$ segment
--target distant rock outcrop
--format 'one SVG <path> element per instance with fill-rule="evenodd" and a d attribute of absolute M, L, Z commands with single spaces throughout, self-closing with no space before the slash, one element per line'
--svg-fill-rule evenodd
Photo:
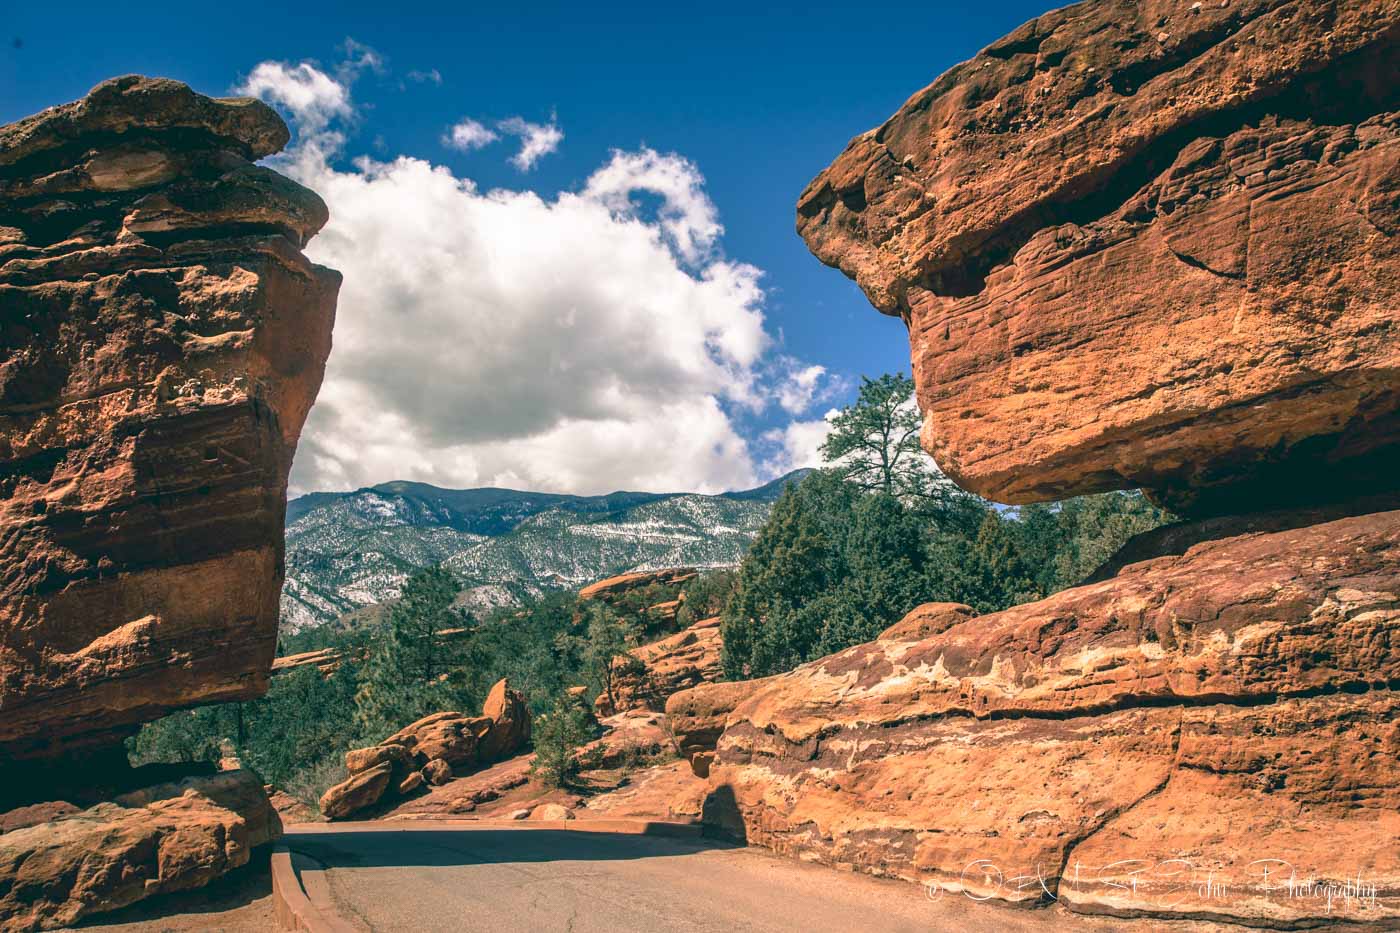
<path fill-rule="evenodd" d="M 1192 5 L 1174 0 L 1092 0 L 1044 14 L 937 79 L 878 128 L 858 137 L 800 196 L 796 227 L 816 256 L 855 279 L 878 309 L 907 321 L 927 448 L 960 486 L 1001 502 L 1026 503 L 1121 488 L 1145 488 L 1180 514 L 1221 514 L 1391 487 L 1400 464 L 1400 352 L 1396 310 L 1400 303 L 1400 84 L 1395 79 L 1398 8 L 1382 0 L 1233 0 Z"/>
<path fill-rule="evenodd" d="M 132 76 L 106 81 L 81 100 L 0 128 L 0 762 L 46 760 L 119 741 L 141 724 L 183 706 L 256 697 L 264 691 L 275 648 L 286 477 L 302 425 L 318 390 L 329 348 L 340 274 L 310 263 L 300 250 L 328 218 L 320 197 L 253 161 L 276 152 L 289 140 L 284 122 L 261 101 L 202 97 L 178 82 Z"/>
<path fill-rule="evenodd" d="M 580 589 L 578 595 L 580 601 L 599 599 L 606 601 L 614 600 L 632 591 L 654 586 L 679 586 L 698 576 L 698 571 L 692 568 L 669 568 L 653 571 L 640 571 L 623 574 L 595 582 Z"/>
<path fill-rule="evenodd" d="M 720 619 L 715 617 L 699 621 L 678 633 L 632 650 L 627 657 L 614 661 L 614 681 L 611 700 L 606 692 L 596 697 L 595 706 L 601 715 L 636 710 L 664 711 L 669 697 L 675 693 L 705 683 L 717 681 L 722 677 Z"/>
<path fill-rule="evenodd" d="M 450 710 L 426 716 L 385 739 L 380 745 L 348 751 L 345 761 L 350 777 L 325 791 L 320 801 L 321 813 L 329 819 L 340 819 L 380 802 L 387 796 L 411 794 L 427 784 L 442 785 L 459 775 L 510 758 L 530 743 L 531 721 L 526 698 L 503 678 L 494 685 L 484 704 L 483 716 L 471 717 Z"/>

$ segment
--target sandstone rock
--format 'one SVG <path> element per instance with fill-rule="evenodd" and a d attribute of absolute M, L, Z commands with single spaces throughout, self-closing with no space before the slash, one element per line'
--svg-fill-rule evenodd
<path fill-rule="evenodd" d="M 328 789 L 319 800 L 321 813 L 328 819 L 339 819 L 379 802 L 390 785 L 394 769 L 393 762 L 384 761 L 364 771 L 352 775 L 344 781 Z"/>
<path fill-rule="evenodd" d="M 524 820 L 528 819 L 532 811 L 526 807 L 521 809 L 517 809 L 508 814 L 508 819 L 513 820 Z"/>
<path fill-rule="evenodd" d="M 976 615 L 975 610 L 963 604 L 942 602 L 924 603 L 910 611 L 901 620 L 880 633 L 878 640 L 900 640 L 909 641 L 920 640 L 943 632 L 957 624 L 966 621 Z"/>
<path fill-rule="evenodd" d="M 702 685 L 673 694 L 666 702 L 666 716 L 678 754 L 689 761 L 697 776 L 706 777 L 718 739 L 725 729 L 727 719 L 737 706 L 752 695 L 759 685 L 768 682 L 766 678 L 762 680 L 722 682 Z"/>
<path fill-rule="evenodd" d="M 264 691 L 275 647 L 282 560 L 286 476 L 303 422 L 319 387 L 330 341 L 339 274 L 310 263 L 299 251 L 327 218 L 317 195 L 251 162 L 276 151 L 289 137 L 276 113 L 256 100 L 211 100 L 173 81 L 128 77 L 105 82 L 84 99 L 0 129 L 0 309 L 0 697 L 0 761 L 50 759 L 116 743 L 140 725 L 178 707 L 256 697 Z"/>
<path fill-rule="evenodd" d="M 1394 66 L 1400 47 L 1400 10 L 1382 0 L 1235 0 L 1186 8 L 1167 0 L 1091 0 L 1045 14 L 940 77 L 877 129 L 861 135 L 802 193 L 797 228 L 817 257 L 855 278 L 877 308 L 907 321 L 927 448 L 960 486 L 1002 502 L 1021 503 L 1142 486 L 1179 513 L 1220 514 L 1393 488 L 1400 452 L 1400 134 Z"/>
<path fill-rule="evenodd" d="M 534 821 L 566 821 L 575 819 L 575 815 L 572 809 L 556 803 L 546 803 L 538 806 L 529 812 L 528 819 Z"/>
<path fill-rule="evenodd" d="M 414 771 L 401 781 L 397 788 L 397 792 L 401 795 L 406 796 L 415 792 L 424 786 L 425 780 L 423 772 L 419 771 Z"/>
<path fill-rule="evenodd" d="M 529 743 L 531 734 L 531 719 L 528 704 L 523 694 L 511 688 L 504 677 L 494 685 L 483 705 L 483 716 L 490 720 L 491 726 L 482 742 L 481 756 L 484 761 L 498 761 L 509 757 Z"/>
<path fill-rule="evenodd" d="M 56 820 L 81 812 L 80 808 L 66 801 L 46 801 L 13 809 L 0 815 L 0 835 L 5 833 Z"/>
<path fill-rule="evenodd" d="M 57 819 L 0 835 L 0 913 L 7 931 L 62 928 L 84 917 L 122 907 L 150 896 L 198 887 L 234 868 L 247 864 L 252 850 L 281 836 L 281 825 L 258 779 L 249 772 L 235 771 L 147 788 Z"/>
<path fill-rule="evenodd" d="M 482 746 L 492 730 L 492 721 L 488 716 L 470 717 L 458 712 L 447 711 L 430 715 L 413 723 L 386 739 L 381 745 L 400 745 L 412 752 L 420 762 L 441 758 L 452 765 L 471 765 L 480 759 L 491 760 L 482 753 Z"/>
<path fill-rule="evenodd" d="M 629 651 L 630 661 L 615 660 L 613 695 L 616 705 L 615 710 L 604 692 L 594 703 L 604 715 L 632 710 L 663 711 L 670 695 L 684 689 L 718 680 L 722 675 L 720 656 L 722 645 L 718 617 L 699 621 L 678 634 Z"/>
<path fill-rule="evenodd" d="M 699 572 L 692 568 L 670 568 L 661 570 L 626 573 L 599 581 L 579 589 L 578 600 L 583 601 L 598 599 L 611 601 L 631 591 L 655 585 L 679 586 L 697 577 Z"/>
<path fill-rule="evenodd" d="M 922 641 L 884 640 L 860 645 L 762 682 L 705 686 L 671 700 L 677 740 L 711 730 L 730 696 L 738 699 L 717 746 L 705 816 L 714 824 L 779 851 L 1003 901 L 1059 900 L 1075 910 L 1211 917 L 1253 924 L 1400 920 L 1400 732 L 1395 725 L 1400 677 L 1400 510 L 1197 542 L 1182 552 L 1125 566 L 1115 577 L 998 613 L 968 619 Z M 1361 877 L 1380 897 L 1324 900 L 1290 895 L 1279 883 L 1290 871 L 1323 885 Z M 1261 859 L 1274 859 L 1273 887 L 1260 883 Z M 1237 894 L 1212 897 L 1208 876 Z"/>
<path fill-rule="evenodd" d="M 672 746 L 672 739 L 664 715 L 645 711 L 634 711 L 634 713 L 620 714 L 601 720 L 600 724 L 605 730 L 602 736 L 584 745 L 576 756 L 583 769 L 609 769 L 635 765 L 645 759 L 659 755 Z"/>
<path fill-rule="evenodd" d="M 322 816 L 300 800 L 281 790 L 270 785 L 266 785 L 265 790 L 270 804 L 276 812 L 283 825 L 316 822 L 324 821 Z"/>
<path fill-rule="evenodd" d="M 421 772 L 425 780 L 434 785 L 438 786 L 448 783 L 453 777 L 452 767 L 444 760 L 440 758 L 434 758 L 425 764 Z"/>
<path fill-rule="evenodd" d="M 345 756 L 346 767 L 350 774 L 357 774 L 388 761 L 399 775 L 412 770 L 415 760 L 413 754 L 403 745 L 389 744 L 348 751 Z"/>

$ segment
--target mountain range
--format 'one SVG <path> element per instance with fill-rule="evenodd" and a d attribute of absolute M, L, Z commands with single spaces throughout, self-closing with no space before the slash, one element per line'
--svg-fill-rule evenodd
<path fill-rule="evenodd" d="M 287 633 L 326 623 L 398 597 L 402 583 L 416 570 L 439 564 L 455 572 L 464 584 L 459 603 L 479 612 L 524 601 L 552 589 L 576 588 L 601 578 L 625 572 L 680 566 L 713 568 L 737 566 L 784 487 L 809 472 L 801 469 L 754 489 L 718 494 L 617 492 L 600 496 L 580 496 L 489 488 L 453 490 L 415 482 L 391 482 L 350 492 L 314 492 L 288 501 L 286 520 L 286 578 L 281 599 L 281 629 Z"/>

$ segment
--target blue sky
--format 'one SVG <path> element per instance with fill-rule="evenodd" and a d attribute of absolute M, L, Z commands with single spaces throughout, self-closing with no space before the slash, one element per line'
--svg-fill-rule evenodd
<path fill-rule="evenodd" d="M 549 345 L 548 317 L 519 312 L 529 334 L 495 330 L 455 362 L 385 386 L 350 367 L 418 369 L 356 349 L 356 322 L 382 330 L 398 297 L 365 291 L 343 296 L 336 337 L 347 347 L 321 413 L 315 414 L 293 478 L 299 490 L 412 478 L 453 486 L 498 483 L 591 492 L 623 487 L 681 486 L 708 490 L 760 479 L 803 460 L 824 410 L 849 401 L 859 375 L 909 368 L 903 325 L 874 311 L 851 282 L 813 259 L 793 230 L 795 198 L 854 135 L 877 125 L 939 73 L 1045 9 L 1041 3 L 877 5 L 621 4 L 282 5 L 243 2 L 193 11 L 186 4 L 69 4 L 59 18 L 40 4 L 10 10 L 0 53 L 0 122 L 79 97 L 104 77 L 132 72 L 175 77 L 208 94 L 228 94 L 264 63 L 280 65 L 285 80 L 303 63 L 343 86 L 349 102 L 320 127 L 282 106 L 305 139 L 318 131 L 336 134 L 317 167 L 299 176 L 353 216 L 361 197 L 366 217 L 329 238 L 318 258 L 367 279 L 424 255 L 426 242 L 403 234 L 404 260 L 342 243 L 374 225 L 367 204 L 397 211 L 393 197 L 370 197 L 353 160 L 362 154 L 383 164 L 403 157 L 442 167 L 474 190 L 469 205 L 445 190 L 436 206 L 424 180 L 421 219 L 399 218 L 401 232 L 442 222 L 456 204 L 483 212 L 471 230 L 460 230 L 462 257 L 531 246 L 527 237 L 495 236 L 492 223 L 528 223 L 544 239 L 564 220 L 560 193 L 582 193 L 605 166 L 628 175 L 599 200 L 665 240 L 663 209 L 712 211 L 723 231 L 694 263 L 672 242 L 676 270 L 700 282 L 710 271 L 752 267 L 761 297 L 730 295 L 734 307 L 714 311 L 713 331 L 750 328 L 760 315 L 762 335 L 740 333 L 716 372 L 700 373 L 677 336 L 659 361 L 639 361 L 633 349 L 617 370 L 570 382 L 585 362 L 567 357 L 577 338 Z M 416 289 L 402 301 L 426 301 L 413 328 L 429 346 L 472 341 L 480 326 L 516 315 L 514 302 L 547 301 L 502 287 L 485 297 L 470 288 L 459 306 Z M 599 278 L 631 274 L 640 290 L 670 281 L 640 259 L 630 274 L 595 259 L 591 272 L 531 253 L 486 268 L 527 269 L 542 261 L 560 277 L 551 301 Z M 525 172 L 511 162 L 521 143 L 499 125 L 507 119 L 557 127 L 563 138 Z M 444 133 L 469 118 L 499 137 L 489 145 L 463 152 L 443 144 Z M 558 384 L 558 400 L 522 379 L 492 375 L 498 393 L 452 373 L 529 371 L 541 357 L 554 361 L 532 376 L 540 384 Z M 820 365 L 807 400 L 779 404 L 783 380 Z M 483 197 L 495 188 L 539 199 L 549 211 L 517 198 L 510 222 Z M 654 317 L 664 343 L 695 304 L 689 298 Z M 591 325 L 588 306 L 578 311 L 584 330 L 646 327 L 644 306 L 624 321 Z M 648 402 L 651 382 L 669 428 L 634 414 Z M 678 395 L 688 390 L 713 400 L 703 412 Z M 364 412 L 370 397 L 391 399 L 385 411 Z M 680 187 L 647 189 L 658 171 Z M 632 287 L 621 277 L 595 299 Z M 741 391 L 716 386 L 723 377 L 747 384 Z M 279 105 L 277 85 L 264 82 L 264 96 Z M 559 236 L 592 236 L 575 225 Z M 812 427 L 798 440 L 792 424 Z M 614 150 L 637 157 L 618 164 Z M 683 223 L 706 221 L 692 211 Z"/>

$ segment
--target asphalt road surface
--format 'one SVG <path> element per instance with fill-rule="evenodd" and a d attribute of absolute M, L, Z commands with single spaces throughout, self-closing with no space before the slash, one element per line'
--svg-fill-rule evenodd
<path fill-rule="evenodd" d="M 1126 925 L 1069 916 L 1057 910 L 1020 910 L 989 906 L 948 894 L 931 901 L 915 886 L 783 859 L 757 849 L 722 846 L 698 839 L 542 830 L 427 830 L 303 833 L 287 839 L 294 851 L 312 856 L 313 862 L 301 861 L 309 892 L 315 887 L 352 926 L 377 933 L 444 931 L 619 933 L 626 931 L 922 931 L 994 932 L 1129 929 Z"/>

